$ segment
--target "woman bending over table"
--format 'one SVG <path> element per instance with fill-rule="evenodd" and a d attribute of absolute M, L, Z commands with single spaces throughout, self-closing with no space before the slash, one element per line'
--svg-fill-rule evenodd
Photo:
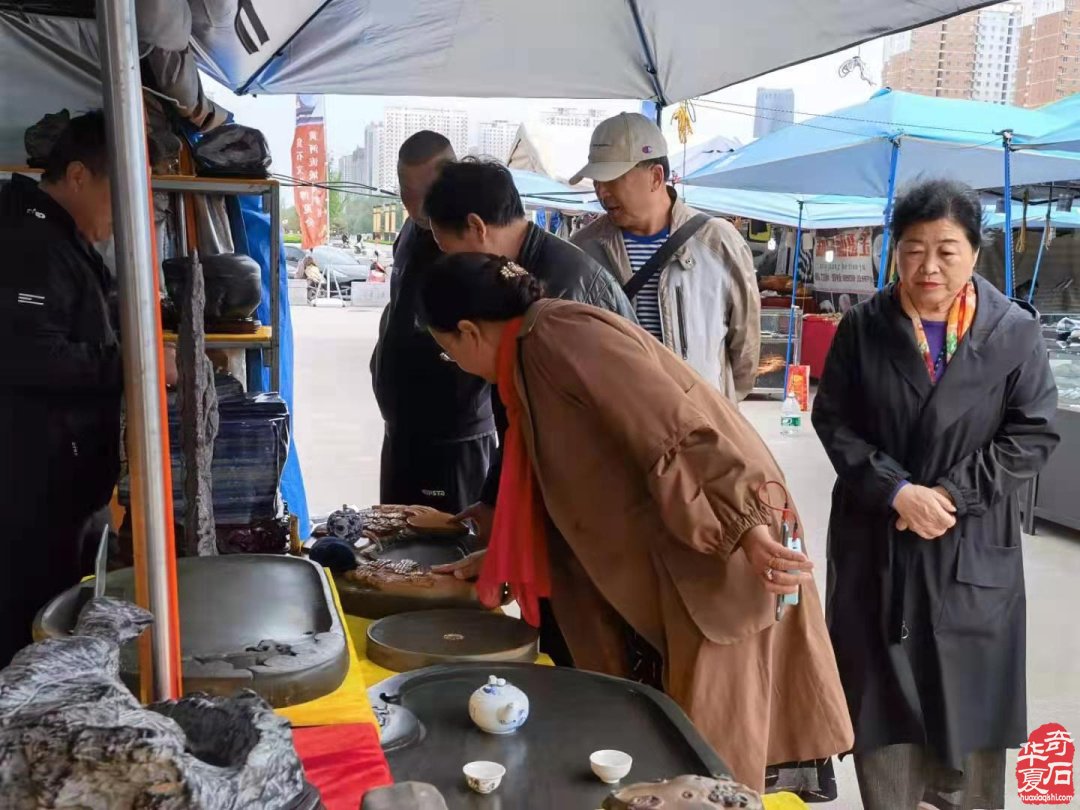
<path fill-rule="evenodd" d="M 494 602 L 507 582 L 527 621 L 538 623 L 538 601 L 548 595 L 577 667 L 652 683 L 676 700 L 741 781 L 761 791 L 767 764 L 823 759 L 851 748 L 852 731 L 808 558 L 778 542 L 786 492 L 778 466 L 756 431 L 721 393 L 639 327 L 609 312 L 567 301 L 543 299 L 542 284 L 508 259 L 482 254 L 461 254 L 444 259 L 427 277 L 421 292 L 421 315 L 435 339 L 460 367 L 496 384 L 510 419 L 494 526 L 477 585 L 481 598 Z M 777 595 L 798 593 L 801 599 L 777 620 Z M 791 506 L 789 525 L 799 519 Z"/>

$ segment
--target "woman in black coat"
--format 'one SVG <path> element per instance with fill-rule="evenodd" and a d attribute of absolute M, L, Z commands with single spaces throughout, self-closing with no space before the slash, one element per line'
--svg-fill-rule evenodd
<path fill-rule="evenodd" d="M 938 807 L 1003 808 L 1006 750 L 1026 742 L 1025 599 L 1017 491 L 1040 471 L 1059 440 L 1052 426 L 1058 396 L 1035 315 L 1030 308 L 1010 300 L 974 273 L 981 235 L 981 205 L 976 194 L 962 185 L 936 180 L 917 186 L 897 202 L 892 222 L 900 280 L 852 310 L 839 325 L 814 404 L 813 423 L 836 470 L 828 544 L 827 619 L 855 730 L 855 765 L 866 810 L 913 810 L 925 795 L 948 798 Z"/>

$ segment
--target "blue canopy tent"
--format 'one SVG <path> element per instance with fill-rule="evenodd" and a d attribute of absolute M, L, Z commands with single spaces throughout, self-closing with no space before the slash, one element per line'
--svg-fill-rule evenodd
<path fill-rule="evenodd" d="M 715 214 L 746 217 L 789 227 L 797 227 L 801 211 L 803 227 L 808 230 L 831 229 L 882 225 L 884 216 L 885 200 L 881 198 L 852 197 L 835 195 L 804 195 L 691 186 L 682 188 L 683 201 L 695 208 Z"/>
<path fill-rule="evenodd" d="M 1014 148 L 1017 154 L 1068 155 L 1080 158 L 1080 93 L 1066 98 L 1040 109 L 1069 124 L 1047 131 L 1036 137 L 1024 136 L 1015 139 Z M 1051 203 L 1047 203 L 1047 213 L 1039 223 L 1032 223 L 1029 216 L 1028 225 L 1036 227 L 1043 226 L 1047 220 L 1056 227 L 1072 228 L 1080 227 L 1080 216 L 1071 211 L 1055 211 Z M 1044 231 L 1040 243 L 1040 248 L 1027 301 L 1032 301 L 1049 233 Z M 1071 172 L 1062 174 L 1054 179 L 1061 181 L 1080 180 L 1080 164 Z M 1005 224 L 1007 235 L 1011 229 L 1011 222 Z"/>
<path fill-rule="evenodd" d="M 562 211 L 588 213 L 590 212 L 601 213 L 602 209 L 591 190 L 576 189 L 541 174 L 519 169 L 509 169 L 517 189 L 526 208 L 553 209 Z"/>
<path fill-rule="evenodd" d="M 1076 121 L 1080 120 L 1080 94 L 1075 94 L 1038 108 L 1038 111 L 1052 115 L 1065 121 Z"/>
<path fill-rule="evenodd" d="M 984 215 L 984 227 L 988 230 L 1005 229 L 1007 233 L 1011 231 L 1012 223 L 1019 221 L 1029 228 L 1041 231 L 1038 251 L 1027 297 L 1028 304 L 1033 303 L 1037 283 L 1045 254 L 1052 233 L 1047 227 L 1048 223 L 1053 229 L 1080 229 L 1080 211 L 1059 211 L 1051 198 L 1048 202 L 1028 207 L 1026 217 L 1022 205 L 1013 203 L 1010 217 L 1004 213 L 988 212 Z M 1011 241 L 1007 239 L 1007 249 L 1011 249 Z"/>
<path fill-rule="evenodd" d="M 839 194 L 886 198 L 886 222 L 897 187 L 928 177 L 949 177 L 979 188 L 1000 187 L 1005 172 L 1007 183 L 1032 184 L 1055 180 L 1080 172 L 1080 163 L 1071 155 L 1056 153 L 1012 152 L 1003 148 L 1008 139 L 1041 135 L 1061 125 L 1061 120 L 1044 112 L 980 102 L 925 97 L 886 89 L 875 94 L 865 103 L 803 121 L 742 148 L 689 176 L 686 184 L 811 194 Z M 887 266 L 888 237 L 883 242 L 881 267 Z M 1011 273 L 1007 272 L 1007 287 L 1011 288 Z"/>

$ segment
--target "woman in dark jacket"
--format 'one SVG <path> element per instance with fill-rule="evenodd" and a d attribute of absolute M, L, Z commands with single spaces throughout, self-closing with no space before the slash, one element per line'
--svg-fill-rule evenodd
<path fill-rule="evenodd" d="M 916 187 L 897 202 L 893 220 L 900 280 L 850 312 L 839 326 L 814 405 L 813 423 L 839 476 L 833 494 L 828 551 L 827 619 L 855 731 L 855 763 L 866 810 L 913 810 L 926 794 L 941 808 L 1003 808 L 1006 750 L 1026 741 L 1025 666 L 1025 601 L 1017 491 L 1039 472 L 1058 442 L 1052 423 L 1058 396 L 1033 310 L 1004 296 L 974 272 L 981 236 L 981 206 L 976 194 L 962 185 L 936 180 Z"/>

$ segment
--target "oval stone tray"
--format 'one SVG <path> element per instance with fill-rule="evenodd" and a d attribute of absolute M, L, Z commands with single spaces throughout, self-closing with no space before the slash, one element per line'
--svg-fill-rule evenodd
<path fill-rule="evenodd" d="M 187 692 L 200 691 L 227 697 L 244 688 L 254 690 L 276 708 L 303 703 L 334 691 L 343 681 L 349 665 L 344 627 L 334 604 L 327 571 L 305 559 L 280 555 L 254 554 L 180 558 L 177 562 L 183 689 Z M 69 634 L 81 609 L 93 594 L 93 580 L 61 593 L 42 609 L 35 623 L 35 638 L 58 637 Z M 108 573 L 105 591 L 108 595 L 134 602 L 134 572 L 128 568 Z M 134 642 L 121 648 L 121 676 L 131 689 L 138 689 L 138 652 Z"/>
<path fill-rule="evenodd" d="M 395 672 L 404 672 L 438 664 L 465 662 L 534 662 L 538 656 L 538 631 L 523 621 L 496 612 L 452 610 L 430 610 L 399 614 L 381 619 L 371 624 L 367 632 L 367 656 L 373 663 Z"/>
<path fill-rule="evenodd" d="M 599 782 L 590 770 L 589 755 L 598 749 L 620 749 L 634 757 L 633 767 L 625 784 L 673 778 L 685 774 L 730 778 L 730 771 L 692 725 L 680 708 L 662 693 L 636 683 L 584 671 L 526 664 L 492 663 L 438 666 L 397 675 L 371 687 L 367 692 L 382 729 L 382 745 L 396 783 L 414 779 L 436 785 L 451 810 L 475 810 L 482 807 L 500 807 L 515 810 L 589 809 L 600 807 L 612 788 Z M 482 733 L 469 719 L 468 698 L 494 674 L 524 691 L 530 700 L 530 715 L 525 725 L 509 736 Z M 501 787 L 490 798 L 473 795 L 461 777 L 461 766 L 472 760 L 498 761 L 508 769 Z"/>

